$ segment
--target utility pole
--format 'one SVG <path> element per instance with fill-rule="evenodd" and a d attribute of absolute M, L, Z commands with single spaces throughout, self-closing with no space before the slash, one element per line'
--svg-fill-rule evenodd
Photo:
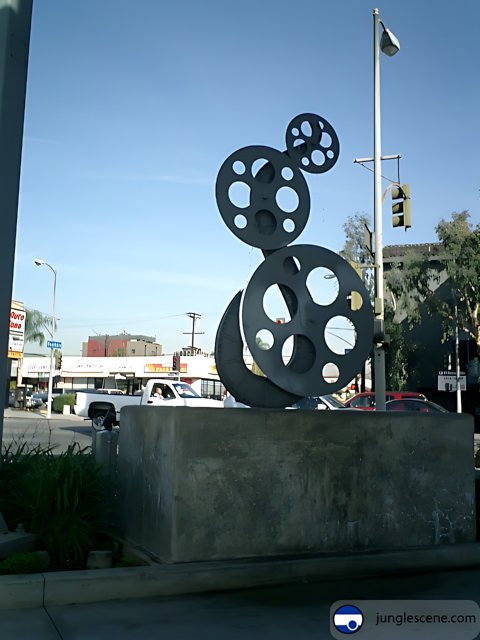
<path fill-rule="evenodd" d="M 192 331 L 190 332 L 184 332 L 182 333 L 191 335 L 191 343 L 190 347 L 192 351 L 193 352 L 195 348 L 194 343 L 195 334 L 196 335 L 201 335 L 205 333 L 203 332 L 196 332 L 195 329 L 196 322 L 201 318 L 201 315 L 194 312 L 189 312 L 185 314 L 192 319 Z"/>

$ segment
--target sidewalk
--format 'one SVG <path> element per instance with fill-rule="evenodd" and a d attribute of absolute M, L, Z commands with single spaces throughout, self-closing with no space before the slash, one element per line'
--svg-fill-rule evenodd
<path fill-rule="evenodd" d="M 4 418 L 42 418 L 47 419 L 47 408 L 42 408 L 38 410 L 17 409 L 9 407 L 4 409 Z M 79 422 L 84 422 L 89 423 L 92 422 L 74 414 L 65 414 L 52 412 L 50 420 L 73 420 Z"/>
<path fill-rule="evenodd" d="M 426 600 L 439 599 L 480 600 L 480 571 L 460 571 L 379 578 L 341 580 L 315 583 L 299 582 L 287 586 L 269 587 L 219 593 L 151 598 L 123 601 L 119 600 L 79 605 L 51 606 L 0 612 L 0 639 L 5 640 L 155 640 L 324 640 L 331 638 L 329 630 L 329 608 L 336 600 L 379 599 Z M 428 632 L 420 638 L 429 639 Z"/>

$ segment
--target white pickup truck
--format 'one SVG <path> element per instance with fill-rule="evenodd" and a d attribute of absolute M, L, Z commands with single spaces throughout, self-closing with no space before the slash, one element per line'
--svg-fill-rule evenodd
<path fill-rule="evenodd" d="M 141 405 L 203 407 L 223 407 L 223 402 L 202 397 L 188 384 L 183 382 L 169 379 L 150 379 L 143 390 L 133 395 L 127 395 L 115 390 L 106 390 L 78 391 L 75 395 L 74 411 L 76 415 L 91 419 L 94 429 L 102 429 L 104 419 L 107 413 L 115 411 L 118 421 L 122 407 L 133 405 Z"/>

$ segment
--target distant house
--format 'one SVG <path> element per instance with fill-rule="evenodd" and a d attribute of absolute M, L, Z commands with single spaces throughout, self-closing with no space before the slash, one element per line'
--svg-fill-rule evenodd
<path fill-rule="evenodd" d="M 157 343 L 153 337 L 142 335 L 133 335 L 126 333 L 122 333 L 117 335 L 97 335 L 88 337 L 88 341 L 83 343 L 82 348 L 82 356 L 87 357 L 131 356 L 153 356 L 162 355 L 162 345 Z"/>

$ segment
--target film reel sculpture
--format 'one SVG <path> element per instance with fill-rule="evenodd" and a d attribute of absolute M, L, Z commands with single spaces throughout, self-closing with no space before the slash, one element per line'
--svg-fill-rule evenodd
<path fill-rule="evenodd" d="M 218 374 L 228 391 L 238 400 L 252 407 L 279 408 L 288 406 L 303 397 L 331 393 L 345 386 L 362 368 L 371 348 L 373 332 L 373 317 L 369 297 L 363 282 L 347 261 L 328 249 L 313 245 L 290 245 L 304 229 L 310 213 L 310 195 L 303 172 L 324 173 L 333 167 L 339 156 L 339 140 L 333 128 L 323 117 L 310 113 L 296 116 L 288 126 L 286 134 L 286 151 L 282 152 L 266 146 L 249 146 L 232 153 L 221 166 L 216 180 L 216 199 L 218 208 L 226 225 L 243 242 L 262 250 L 264 260 L 253 274 L 246 288 L 235 295 L 221 319 L 216 335 L 215 354 Z M 314 301 L 307 283 L 308 275 L 320 266 L 330 270 L 338 281 L 336 300 L 327 305 L 320 305 Z M 326 336 L 328 321 L 339 316 L 349 319 L 355 330 L 356 340 L 351 352 L 340 354 L 330 350 Z M 265 293 L 274 285 L 278 286 L 290 316 L 290 321 L 280 324 L 266 314 L 264 307 Z M 243 342 L 240 321 L 248 348 L 266 377 L 256 376 L 245 364 L 243 358 Z M 266 329 L 273 338 L 273 344 L 267 348 L 257 343 L 257 336 Z M 325 379 L 326 365 L 336 365 L 339 378 L 333 383 Z M 232 189 L 240 186 L 246 196 L 240 206 L 232 201 Z M 296 204 L 279 206 L 281 190 L 288 190 Z M 293 347 L 289 362 L 284 362 L 283 347 L 293 336 Z M 351 303 L 354 293 L 356 304 Z"/>

